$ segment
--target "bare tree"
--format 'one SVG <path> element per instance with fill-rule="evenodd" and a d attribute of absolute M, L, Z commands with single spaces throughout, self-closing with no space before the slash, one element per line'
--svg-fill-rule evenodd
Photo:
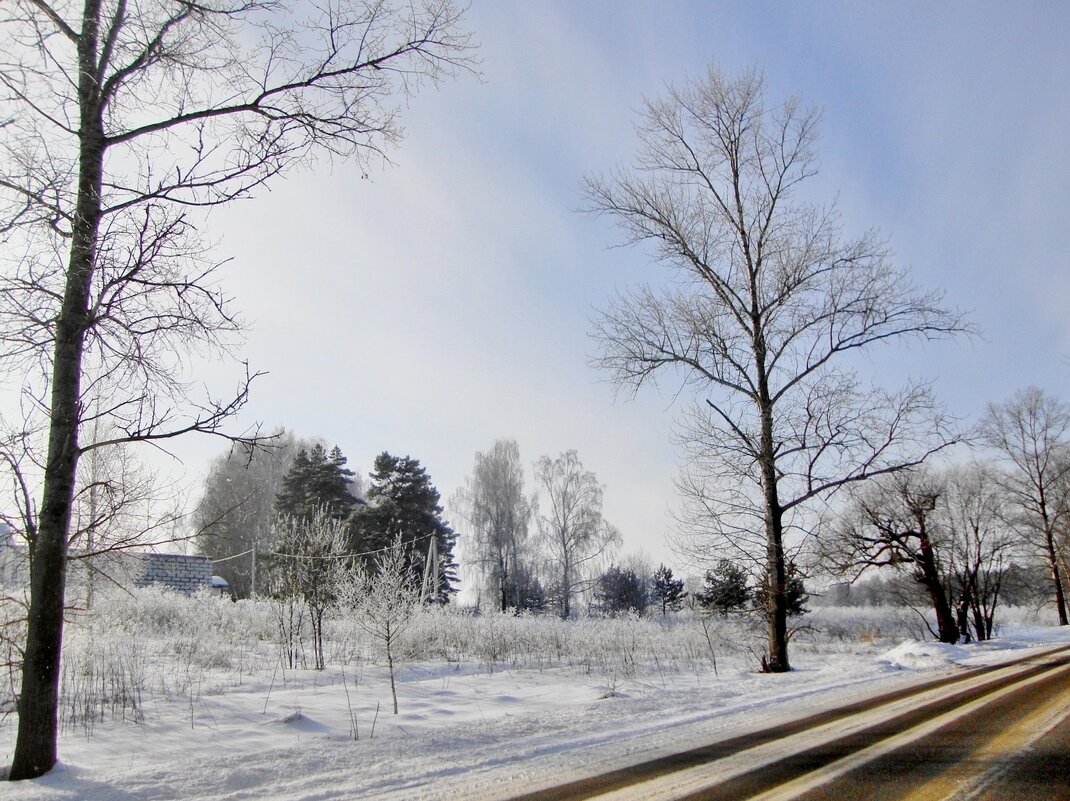
<path fill-rule="evenodd" d="M 575 594 L 589 587 L 598 578 L 586 568 L 592 565 L 612 546 L 620 542 L 619 532 L 602 518 L 603 489 L 594 473 L 584 469 L 575 450 L 568 450 L 554 459 L 543 455 L 534 466 L 535 481 L 544 493 L 545 503 L 541 506 L 538 524 L 541 545 L 545 552 L 560 615 L 565 620 L 571 615 L 571 601 Z"/>
<path fill-rule="evenodd" d="M 893 394 L 868 385 L 856 374 L 852 354 L 881 342 L 942 338 L 964 328 L 960 317 L 943 309 L 939 293 L 919 293 L 873 234 L 845 239 L 835 208 L 819 208 L 796 197 L 799 186 L 815 174 L 818 114 L 792 99 L 777 108 L 765 105 L 762 77 L 752 72 L 732 80 L 711 69 L 707 76 L 646 105 L 637 129 L 641 145 L 634 167 L 586 181 L 591 211 L 611 215 L 625 232 L 627 244 L 652 243 L 655 258 L 671 267 L 674 281 L 659 291 L 645 286 L 619 296 L 596 321 L 594 335 L 601 348 L 594 362 L 611 373 L 618 386 L 634 391 L 661 376 L 694 390 L 696 402 L 684 430 L 690 459 L 681 484 L 703 518 L 704 532 L 695 549 L 709 560 L 711 551 L 737 546 L 767 575 L 768 669 L 774 672 L 789 670 L 785 598 L 786 578 L 785 537 L 808 506 L 847 484 L 917 464 L 955 439 L 925 384 L 912 384 Z"/>
<path fill-rule="evenodd" d="M 352 561 L 348 554 L 346 525 L 332 514 L 330 509 L 321 506 L 313 510 L 310 516 L 279 515 L 273 525 L 275 550 L 272 554 L 272 572 L 277 579 L 274 586 L 299 595 L 307 609 L 312 630 L 315 670 L 325 669 L 323 627 L 327 612 L 337 604 L 340 587 Z"/>
<path fill-rule="evenodd" d="M 524 490 L 524 469 L 521 463 L 518 445 L 514 440 L 496 440 L 489 452 L 476 452 L 473 474 L 451 500 L 451 506 L 468 524 L 467 538 L 471 549 L 465 555 L 479 570 L 488 589 L 494 596 L 501 611 L 522 607 L 522 579 L 529 574 L 528 529 L 535 506 Z"/>
<path fill-rule="evenodd" d="M 274 433 L 270 447 L 249 449 L 245 446 L 235 445 L 215 459 L 209 467 L 201 500 L 193 514 L 197 534 L 196 543 L 199 550 L 213 559 L 214 571 L 227 580 L 237 598 L 254 596 L 261 585 L 256 584 L 258 563 L 268 554 L 272 543 L 275 502 L 284 478 L 300 448 L 305 446 L 290 433 L 280 430 Z"/>
<path fill-rule="evenodd" d="M 840 574 L 849 574 L 853 580 L 870 568 L 888 566 L 908 573 L 928 597 L 937 619 L 936 637 L 954 643 L 953 634 L 964 639 L 990 640 L 1003 583 L 1019 541 L 1006 522 L 1007 495 L 999 483 L 998 474 L 990 465 L 974 462 L 937 471 L 921 468 L 879 480 L 856 493 L 833 535 L 823 543 L 824 561 Z"/>
<path fill-rule="evenodd" d="M 460 12 L 447 0 L 418 3 L 328 0 L 292 16 L 274 3 L 255 0 L 155 0 L 131 5 L 124 0 L 11 0 L 0 6 L 0 234 L 5 265 L 0 322 L 4 368 L 40 376 L 28 385 L 28 404 L 36 420 L 15 428 L 48 439 L 44 455 L 38 458 L 42 498 L 29 534 L 32 551 L 31 604 L 19 702 L 19 728 L 10 778 L 39 776 L 56 764 L 56 717 L 68 533 L 79 458 L 88 450 L 78 435 L 85 424 L 104 416 L 122 433 L 115 440 L 157 443 L 188 432 L 223 433 L 222 425 L 247 401 L 248 372 L 233 395 L 189 405 L 190 389 L 182 379 L 187 353 L 226 352 L 241 328 L 218 286 L 198 229 L 208 208 L 247 196 L 281 173 L 320 154 L 361 159 L 382 155 L 401 135 L 393 98 L 470 65 L 469 36 L 459 28 Z M 248 444 L 256 434 L 231 436 Z"/>
<path fill-rule="evenodd" d="M 407 563 L 407 546 L 399 535 L 392 545 L 380 551 L 376 558 L 374 570 L 362 570 L 357 574 L 357 582 L 351 585 L 349 596 L 357 624 L 373 638 L 382 651 L 388 667 L 393 703 L 393 714 L 399 714 L 395 680 L 395 664 L 398 658 L 397 643 L 399 637 L 411 621 L 419 606 L 420 594 Z"/>
<path fill-rule="evenodd" d="M 850 575 L 852 581 L 871 568 L 890 567 L 907 571 L 918 585 L 925 590 L 936 618 L 937 630 L 932 633 L 943 643 L 956 643 L 960 633 L 952 610 L 953 598 L 948 561 L 951 549 L 946 530 L 940 526 L 938 508 L 945 489 L 943 479 L 928 471 L 920 470 L 904 472 L 878 480 L 856 492 L 846 513 L 840 520 L 834 534 L 823 545 L 824 554 L 837 573 Z"/>
<path fill-rule="evenodd" d="M 977 640 L 992 639 L 995 614 L 1012 557 L 1020 548 L 1015 532 L 1007 522 L 1007 495 L 1000 482 L 998 471 L 990 464 L 974 462 L 952 468 L 946 472 L 945 491 L 941 505 L 952 540 L 952 556 L 951 567 L 957 591 L 956 611 L 960 633 L 969 640 L 971 623 Z"/>
<path fill-rule="evenodd" d="M 130 444 L 119 443 L 107 448 L 92 448 L 92 444 L 110 435 L 98 418 L 89 428 L 83 441 L 88 448 L 85 458 L 79 461 L 71 527 L 68 537 L 68 558 L 81 563 L 84 575 L 84 594 L 80 600 L 88 607 L 92 605 L 94 590 L 98 583 L 123 583 L 127 570 L 119 554 L 132 548 L 149 549 L 185 539 L 188 535 L 179 532 L 188 521 L 179 498 L 179 487 L 168 487 L 157 472 L 138 458 Z"/>
<path fill-rule="evenodd" d="M 1060 568 L 1059 533 L 1070 510 L 1062 496 L 1070 470 L 1070 407 L 1034 386 L 1018 392 L 1003 404 L 990 404 L 980 426 L 984 441 L 999 453 L 1007 464 L 1004 484 L 1016 511 L 1015 522 L 1025 541 L 1042 555 L 1050 573 L 1060 625 L 1069 625 L 1066 597 Z"/>
<path fill-rule="evenodd" d="M 288 560 L 284 560 L 271 565 L 266 582 L 268 602 L 275 621 L 279 637 L 279 642 L 288 667 L 292 669 L 298 666 L 299 657 L 303 652 L 303 640 L 308 611 L 302 592 L 302 577 L 296 563 Z"/>

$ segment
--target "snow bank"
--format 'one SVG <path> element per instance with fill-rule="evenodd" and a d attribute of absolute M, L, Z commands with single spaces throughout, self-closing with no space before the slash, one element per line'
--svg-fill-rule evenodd
<path fill-rule="evenodd" d="M 971 652 L 961 646 L 942 643 L 908 641 L 901 644 L 879 656 L 877 662 L 893 669 L 930 670 L 949 667 L 965 660 L 971 656 Z"/>

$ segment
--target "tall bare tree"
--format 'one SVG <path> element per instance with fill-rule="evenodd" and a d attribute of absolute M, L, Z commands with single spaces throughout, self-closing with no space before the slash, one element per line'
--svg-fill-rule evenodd
<path fill-rule="evenodd" d="M 971 622 L 977 640 L 992 639 L 995 613 L 1013 556 L 1021 551 L 1017 537 L 1008 521 L 1007 508 L 1008 495 L 1001 485 L 999 471 L 989 463 L 974 462 L 949 469 L 945 474 L 945 488 L 940 507 L 951 537 L 951 555 L 950 568 L 956 588 L 956 612 L 960 634 L 969 639 Z"/>
<path fill-rule="evenodd" d="M 31 532 L 31 605 L 19 703 L 19 728 L 10 777 L 16 780 L 41 775 L 56 763 L 57 699 L 68 535 L 78 460 L 87 451 L 79 436 L 83 424 L 106 416 L 124 441 L 157 442 L 191 431 L 222 433 L 222 426 L 247 400 L 248 373 L 233 395 L 191 406 L 183 369 L 190 351 L 220 353 L 233 344 L 241 325 L 218 288 L 198 229 L 208 208 L 247 196 L 273 178 L 319 154 L 364 159 L 382 155 L 400 136 L 395 97 L 471 64 L 468 35 L 459 28 L 460 13 L 449 0 L 415 3 L 363 0 L 331 0 L 306 6 L 296 15 L 268 0 L 146 0 L 11 0 L 0 5 L 0 236 L 4 237 L 3 367 L 42 376 L 30 384 L 30 404 L 37 421 L 21 427 L 48 440 L 40 465 L 41 500 Z"/>
<path fill-rule="evenodd" d="M 544 494 L 537 522 L 541 545 L 546 555 L 552 581 L 551 590 L 556 594 L 559 613 L 564 620 L 571 616 L 571 600 L 577 593 L 593 585 L 597 577 L 588 570 L 612 546 L 620 542 L 620 533 L 602 518 L 603 489 L 593 472 L 585 470 L 575 450 L 568 450 L 554 459 L 543 455 L 534 466 L 535 481 Z"/>
<path fill-rule="evenodd" d="M 1042 555 L 1049 571 L 1060 625 L 1069 625 L 1064 579 L 1060 567 L 1059 534 L 1070 512 L 1062 493 L 1067 485 L 1066 479 L 1070 472 L 1070 406 L 1047 395 L 1040 388 L 1028 387 L 1001 404 L 990 404 L 981 425 L 982 436 L 987 444 L 999 453 L 1007 465 L 1004 483 L 1017 514 L 1014 519 L 1025 540 Z"/>
<path fill-rule="evenodd" d="M 892 393 L 867 385 L 856 372 L 852 354 L 882 342 L 942 338 L 964 328 L 959 316 L 942 308 L 940 294 L 917 291 L 874 234 L 845 238 L 835 207 L 819 207 L 798 198 L 799 187 L 816 173 L 817 112 L 792 99 L 779 106 L 766 105 L 762 77 L 753 71 L 733 80 L 711 68 L 707 76 L 645 104 L 637 130 L 641 145 L 635 163 L 604 178 L 589 178 L 585 187 L 591 210 L 615 218 L 630 244 L 651 243 L 655 259 L 670 266 L 674 281 L 659 289 L 643 286 L 619 296 L 594 324 L 600 351 L 594 362 L 610 372 L 618 385 L 632 391 L 662 376 L 694 389 L 696 402 L 684 431 L 691 459 L 682 483 L 704 518 L 705 531 L 722 547 L 734 543 L 762 565 L 768 588 L 768 670 L 789 671 L 785 596 L 786 580 L 785 535 L 808 504 L 847 484 L 916 464 L 954 439 L 925 384 L 912 384 Z M 705 536 L 699 548 L 709 558 L 710 540 Z"/>
<path fill-rule="evenodd" d="M 254 595 L 263 586 L 264 576 L 256 577 L 260 562 L 270 550 L 276 498 L 296 455 L 307 444 L 297 440 L 292 433 L 281 430 L 274 432 L 271 447 L 250 449 L 243 446 L 232 447 L 215 459 L 209 467 L 201 500 L 193 514 L 198 549 L 214 561 L 213 571 L 226 579 L 237 597 L 246 598 Z"/>
<path fill-rule="evenodd" d="M 480 572 L 486 588 L 495 598 L 496 604 L 502 612 L 510 608 L 522 608 L 522 584 L 528 580 L 530 571 L 529 528 L 535 506 L 533 499 L 525 493 L 523 469 L 516 440 L 497 440 L 489 451 L 476 453 L 472 477 L 466 478 L 466 486 L 458 490 L 451 499 L 451 507 L 469 526 L 462 534 L 470 545 L 466 547 L 466 557 Z"/>

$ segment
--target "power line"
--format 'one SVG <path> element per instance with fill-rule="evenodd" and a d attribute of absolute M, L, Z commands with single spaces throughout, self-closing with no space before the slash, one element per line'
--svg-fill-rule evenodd
<path fill-rule="evenodd" d="M 269 555 L 289 558 L 317 560 L 344 559 L 349 559 L 357 557 L 371 556 L 391 550 L 394 546 L 394 544 L 366 552 L 340 554 L 320 555 L 293 554 L 289 553 L 272 551 Z M 410 540 L 402 541 L 401 546 L 412 545 L 431 538 L 436 537 L 437 533 L 433 532 Z"/>

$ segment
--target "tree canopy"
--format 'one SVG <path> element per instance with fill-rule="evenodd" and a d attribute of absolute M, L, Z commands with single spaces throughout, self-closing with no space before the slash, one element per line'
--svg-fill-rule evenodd
<path fill-rule="evenodd" d="M 397 543 L 403 548 L 408 568 L 418 582 L 423 577 L 432 540 L 437 551 L 438 563 L 436 601 L 443 603 L 455 592 L 458 579 L 453 553 L 457 535 L 442 517 L 443 508 L 440 504 L 440 495 L 427 472 L 417 459 L 383 452 L 376 457 L 369 481 L 366 504 L 355 510 L 350 521 L 350 548 L 353 553 L 366 555 L 366 563 L 374 565 L 375 555 Z"/>
<path fill-rule="evenodd" d="M 347 459 L 336 445 L 328 452 L 322 444 L 317 443 L 308 450 L 302 449 L 298 452 L 282 482 L 275 504 L 275 512 L 297 518 L 310 518 L 320 510 L 339 520 L 347 519 L 359 502 L 354 492 L 354 472 L 346 466 Z"/>
<path fill-rule="evenodd" d="M 941 293 L 918 291 L 876 235 L 846 236 L 834 205 L 824 207 L 805 201 L 799 187 L 816 174 L 818 113 L 792 98 L 780 104 L 768 103 L 762 76 L 754 71 L 733 78 L 711 68 L 706 75 L 645 103 L 637 129 L 641 144 L 633 166 L 586 182 L 590 210 L 613 217 L 628 244 L 649 244 L 652 258 L 670 268 L 673 279 L 657 287 L 641 286 L 620 294 L 595 321 L 596 364 L 609 372 L 618 386 L 633 391 L 663 378 L 695 391 L 683 431 L 688 462 L 678 484 L 688 501 L 682 545 L 695 557 L 708 562 L 714 552 L 730 551 L 766 575 L 770 602 L 767 610 L 768 670 L 789 671 L 787 632 L 787 566 L 785 537 L 807 530 L 800 523 L 808 508 L 848 484 L 919 463 L 957 438 L 924 382 L 889 392 L 863 381 L 851 356 L 881 343 L 945 338 L 965 328 L 959 315 L 943 308 Z"/>

